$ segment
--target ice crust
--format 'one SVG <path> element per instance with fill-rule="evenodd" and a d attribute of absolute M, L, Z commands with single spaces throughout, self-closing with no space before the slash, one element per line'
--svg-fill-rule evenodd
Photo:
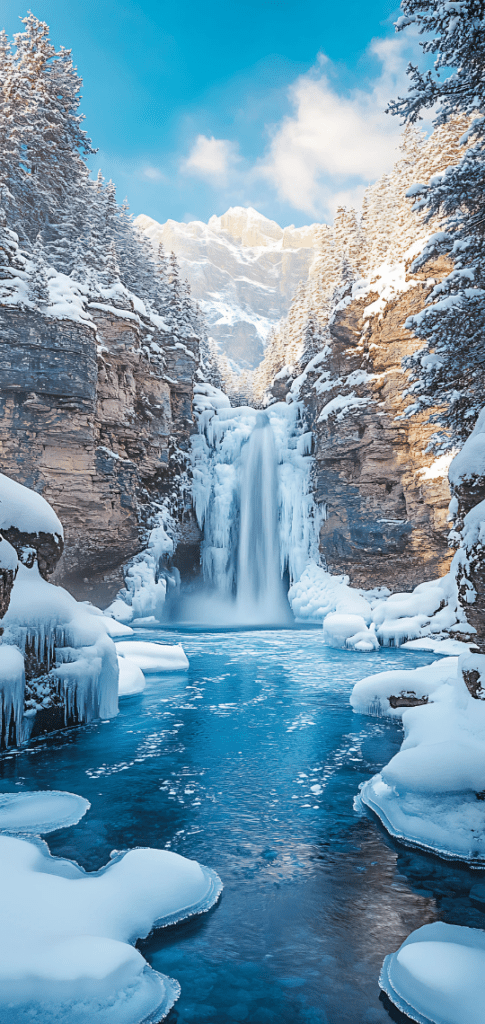
<path fill-rule="evenodd" d="M 463 672 L 475 671 L 479 678 L 478 692 L 482 693 L 485 680 L 484 656 L 466 653 L 457 658 L 449 657 L 424 668 L 410 671 L 388 672 L 368 677 L 354 686 L 351 702 L 356 711 L 402 717 L 404 738 L 401 749 L 377 775 L 363 784 L 355 808 L 367 807 L 378 816 L 387 830 L 404 843 L 431 851 L 445 858 L 463 860 L 476 867 L 485 866 L 485 701 L 471 695 L 464 681 Z M 428 702 L 414 707 L 391 708 L 389 699 L 400 695 L 427 698 Z"/>
<path fill-rule="evenodd" d="M 36 835 L 43 834 L 78 823 L 90 807 L 90 803 L 84 798 L 74 794 L 60 791 L 37 791 L 33 792 L 9 793 L 0 794 L 0 832 Z"/>
<path fill-rule="evenodd" d="M 46 844 L 37 838 L 24 839 L 4 832 L 4 823 L 11 831 L 47 831 L 76 822 L 88 808 L 88 802 L 72 794 L 48 792 L 44 793 L 4 794 L 0 806 L 0 868 L 2 880 L 2 912 L 0 924 L 0 1018 L 12 1024 L 30 1024 L 34 1018 L 45 1024 L 92 1024 L 155 1024 L 166 1016 L 181 991 L 177 982 L 153 971 L 132 944 L 155 927 L 162 927 L 209 909 L 219 897 L 223 884 L 213 871 L 167 850 L 137 849 L 113 856 L 111 862 L 99 871 L 87 873 L 72 861 L 51 857 Z"/>
<path fill-rule="evenodd" d="M 116 647 L 118 654 L 146 673 L 168 672 L 186 670 L 189 666 L 189 662 L 181 645 L 165 645 L 154 642 L 128 640 L 117 642 Z"/>
<path fill-rule="evenodd" d="M 381 987 L 400 1011 L 419 1024 L 482 1024 L 485 1016 L 485 931 L 438 922 L 423 926 L 410 934 L 398 951 L 385 958 L 379 982 Z"/>

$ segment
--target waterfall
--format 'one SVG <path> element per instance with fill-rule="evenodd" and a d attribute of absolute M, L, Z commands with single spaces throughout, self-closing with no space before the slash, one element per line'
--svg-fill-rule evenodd
<path fill-rule="evenodd" d="M 188 594 L 184 600 L 184 616 L 199 622 L 274 625 L 292 621 L 282 579 L 285 575 L 292 582 L 298 578 L 317 551 L 318 519 L 311 494 L 310 477 L 312 458 L 310 454 L 311 434 L 305 430 L 300 403 L 275 403 L 262 412 L 250 407 L 231 407 L 228 397 L 210 384 L 196 385 L 194 406 L 200 432 L 192 438 L 193 503 L 203 536 L 201 556 L 205 590 L 202 597 L 191 602 Z"/>
<path fill-rule="evenodd" d="M 287 622 L 290 618 L 289 607 L 284 593 L 280 570 L 280 545 L 279 541 L 277 455 L 272 427 L 266 412 L 257 412 L 255 425 L 243 453 L 240 493 L 239 545 L 238 549 L 236 605 L 242 621 L 274 624 Z"/>

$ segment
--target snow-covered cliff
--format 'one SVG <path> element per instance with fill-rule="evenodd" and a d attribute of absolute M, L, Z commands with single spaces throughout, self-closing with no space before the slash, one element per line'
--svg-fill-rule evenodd
<path fill-rule="evenodd" d="M 188 279 L 194 299 L 199 302 L 208 324 L 209 332 L 229 358 L 243 367 L 254 367 L 261 361 L 265 344 L 272 327 L 287 313 L 300 280 L 306 280 L 312 260 L 319 226 L 315 224 L 299 228 L 281 226 L 251 208 L 233 207 L 221 216 L 212 216 L 207 224 L 200 221 L 181 223 L 171 220 L 162 225 L 146 215 L 140 215 L 135 222 L 150 238 L 156 249 L 161 241 L 167 252 L 174 251 L 179 261 L 182 276 Z"/>

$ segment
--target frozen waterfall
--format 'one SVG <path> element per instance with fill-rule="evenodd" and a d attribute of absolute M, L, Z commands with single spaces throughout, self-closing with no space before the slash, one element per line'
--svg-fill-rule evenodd
<path fill-rule="evenodd" d="M 197 518 L 204 535 L 202 546 L 202 566 L 205 590 L 202 598 L 185 609 L 190 618 L 219 624 L 280 625 L 292 620 L 283 581 L 298 579 L 316 547 L 315 511 L 310 490 L 311 457 L 309 453 L 310 434 L 304 431 L 299 403 L 276 403 L 262 412 L 249 407 L 231 407 L 228 397 L 211 385 L 201 384 L 196 387 L 196 410 L 199 432 L 192 440 L 193 496 Z"/>
<path fill-rule="evenodd" d="M 279 541 L 277 456 L 272 427 L 266 412 L 257 412 L 255 425 L 243 451 L 240 484 L 240 511 L 236 593 L 236 606 L 242 622 L 277 623 L 288 621 L 290 617 L 288 602 L 284 593 L 280 570 L 280 548 Z"/>

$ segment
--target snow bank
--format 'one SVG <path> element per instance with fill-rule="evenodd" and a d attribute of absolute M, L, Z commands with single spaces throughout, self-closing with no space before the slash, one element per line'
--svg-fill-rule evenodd
<path fill-rule="evenodd" d="M 456 678 L 458 657 L 448 657 L 413 670 L 392 670 L 371 675 L 356 683 L 353 689 L 350 702 L 355 711 L 364 714 L 400 718 L 406 708 L 420 701 L 429 701 L 436 690 L 449 680 L 453 682 Z"/>
<path fill-rule="evenodd" d="M 479 699 L 485 691 L 485 657 L 466 654 L 457 659 L 450 657 L 419 670 L 396 672 L 369 677 L 355 685 L 351 700 L 354 709 L 362 712 L 402 716 L 404 739 L 400 750 L 383 770 L 363 785 L 355 806 L 366 806 L 376 814 L 390 833 L 408 844 L 431 850 L 441 856 L 469 861 L 474 866 L 485 865 L 485 826 L 483 804 L 485 797 L 485 700 Z M 397 698 L 412 703 L 415 696 L 417 706 L 404 708 L 391 704 Z"/>
<path fill-rule="evenodd" d="M 361 593 L 348 585 L 349 577 L 344 575 L 333 576 L 313 561 L 307 564 L 299 577 L 291 586 L 288 593 L 288 599 L 293 612 L 296 618 L 301 620 L 322 621 L 328 613 L 337 611 L 344 614 L 362 616 L 365 620 L 364 626 L 371 621 L 371 605 Z"/>
<path fill-rule="evenodd" d="M 170 646 L 154 642 L 129 640 L 117 642 L 116 647 L 118 654 L 146 673 L 155 673 L 185 670 L 189 667 L 189 663 L 181 644 Z"/>
<path fill-rule="evenodd" d="M 379 983 L 394 1005 L 411 1019 L 424 1024 L 482 1024 L 485 1017 L 485 931 L 438 922 L 434 922 L 412 932 L 398 950 L 385 958 Z"/>
<path fill-rule="evenodd" d="M 153 927 L 167 925 L 210 909 L 223 889 L 217 874 L 195 862 L 166 850 L 138 849 L 113 857 L 109 864 L 97 872 L 86 873 L 73 862 L 52 857 L 44 843 L 4 834 L 0 836 L 0 870 L 2 878 L 2 914 L 0 924 L 0 1017 L 12 1024 L 27 1024 L 35 1018 L 45 1024 L 90 1024 L 94 1020 L 107 1024 L 145 1024 L 163 1019 L 181 992 L 178 983 L 152 970 L 131 943 L 148 934 Z M 65 818 L 68 805 L 82 811 L 87 803 L 69 794 L 22 794 L 16 810 L 12 799 L 10 810 L 12 820 L 23 818 L 29 828 L 58 809 Z"/>
<path fill-rule="evenodd" d="M 0 473 L 0 531 L 15 527 L 22 533 L 38 534 L 42 532 L 56 535 L 63 538 L 63 529 L 59 519 L 53 509 L 41 495 Z"/>
<path fill-rule="evenodd" d="M 367 592 L 350 587 L 348 576 L 333 576 L 311 561 L 290 588 L 288 598 L 295 617 L 301 620 L 324 621 L 325 640 L 331 645 L 367 651 L 383 646 L 400 646 L 410 641 L 434 635 L 441 639 L 444 632 L 455 629 L 471 634 L 475 631 L 466 623 L 465 614 L 459 603 L 455 563 L 446 577 L 420 584 L 410 593 L 391 594 L 384 588 Z M 469 533 L 471 538 L 475 521 L 470 512 Z M 365 621 L 359 625 L 356 619 L 360 615 Z M 481 511 L 476 518 L 482 522 Z M 485 521 L 485 501 L 482 517 Z M 335 612 L 341 619 L 333 618 Z"/>
<path fill-rule="evenodd" d="M 118 654 L 118 666 L 119 670 L 118 693 L 119 696 L 127 696 L 136 694 L 141 692 L 145 689 L 146 683 L 143 673 L 139 667 L 130 659 L 126 658 L 122 655 Z"/>

